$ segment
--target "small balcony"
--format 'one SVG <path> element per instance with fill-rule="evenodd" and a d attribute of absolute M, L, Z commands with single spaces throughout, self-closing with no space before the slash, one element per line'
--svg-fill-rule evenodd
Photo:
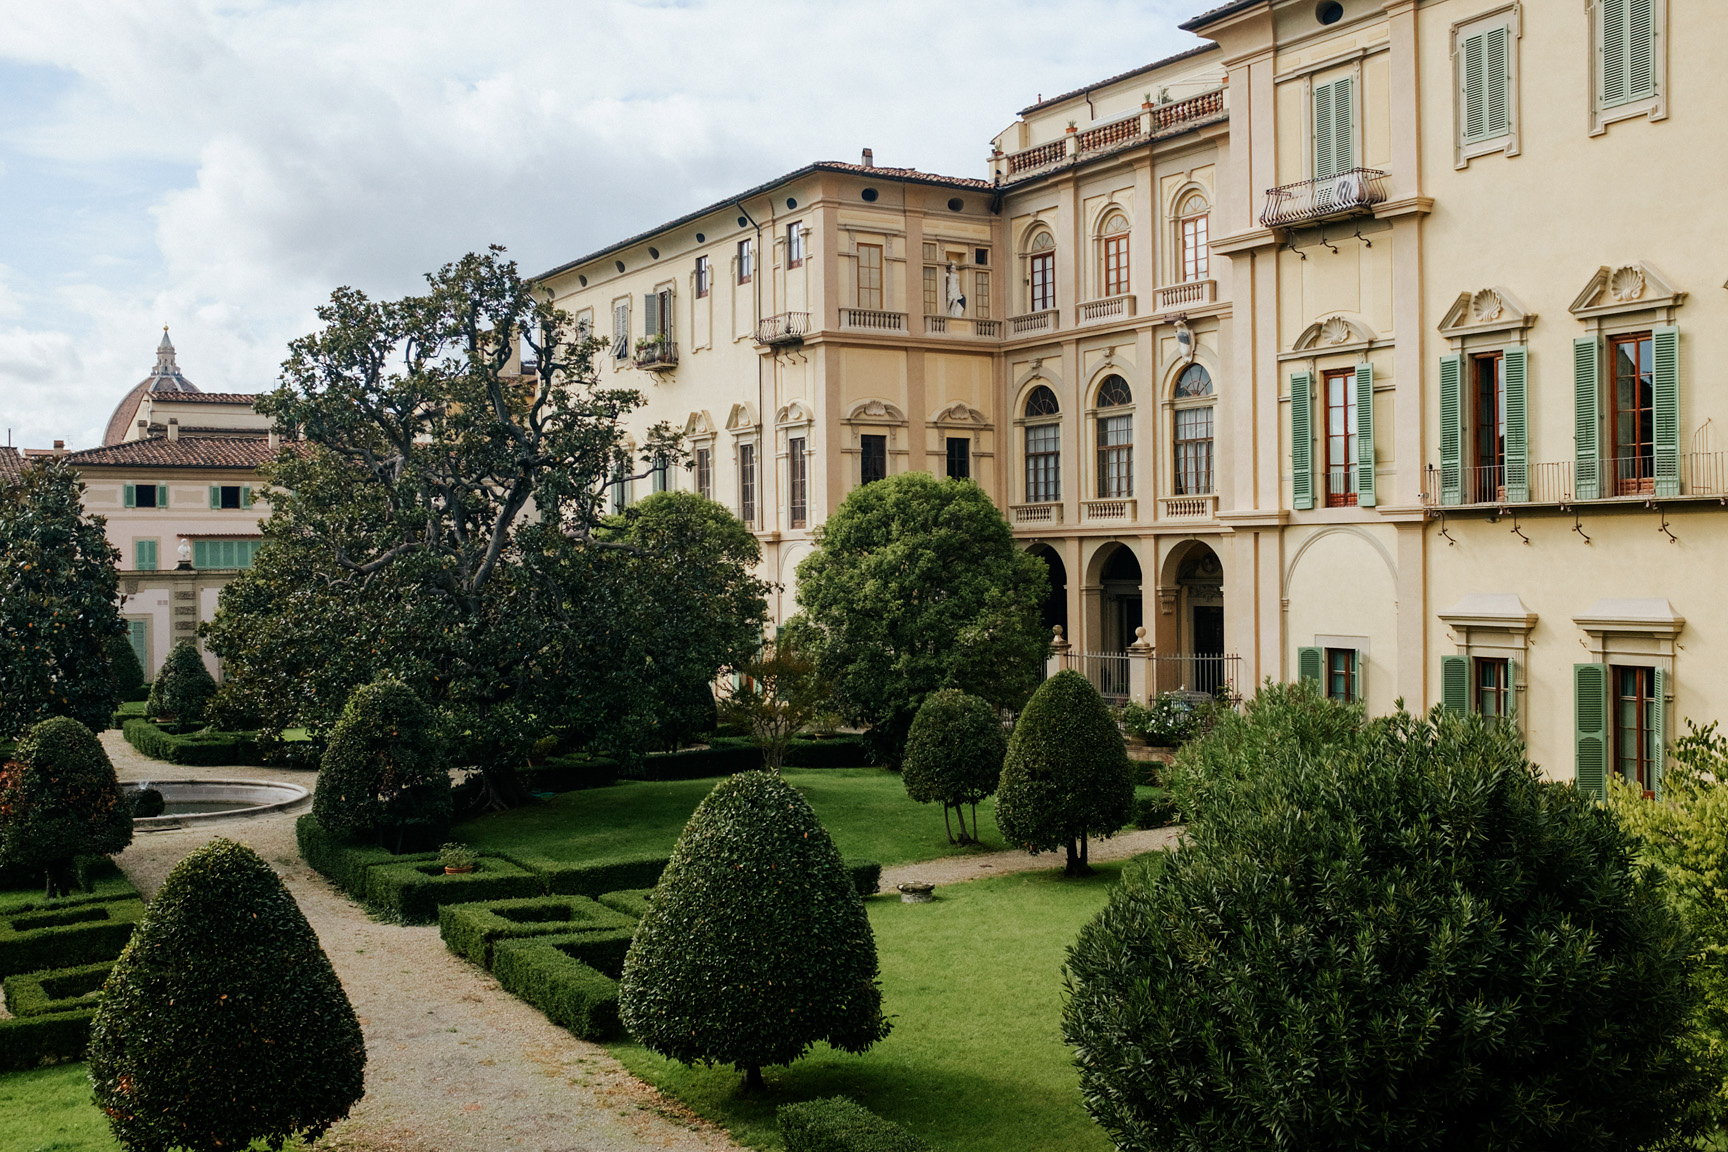
<path fill-rule="evenodd" d="M 1012 181 L 1073 159 L 1088 158 L 1163 136 L 1185 131 L 1201 123 L 1221 118 L 1226 113 L 1226 90 L 1222 87 L 1181 100 L 1158 104 L 1143 104 L 1140 111 L 1082 130 L 1070 130 L 1061 138 L 995 158 L 994 171 L 997 176 Z"/>
<path fill-rule="evenodd" d="M 1087 324 L 1106 320 L 1130 318 L 1136 316 L 1136 297 L 1131 294 L 1113 296 L 1084 302 L 1078 306 L 1078 318 L 1080 323 Z"/>
<path fill-rule="evenodd" d="M 1188 308 L 1205 306 L 1215 303 L 1217 298 L 1217 281 L 1213 279 L 1189 281 L 1157 289 L 1155 309 L 1161 313 L 1172 312 Z"/>
<path fill-rule="evenodd" d="M 869 331 L 905 333 L 907 329 L 907 314 L 902 312 L 892 312 L 872 309 L 854 308 L 840 308 L 841 324 L 848 329 Z"/>
<path fill-rule="evenodd" d="M 1728 505 L 1728 452 L 1683 453 L 1660 460 L 1653 454 L 1604 458 L 1593 463 L 1598 478 L 1592 495 L 1587 479 L 1581 486 L 1574 475 L 1578 469 L 1575 461 L 1527 463 L 1524 467 L 1501 465 L 1480 467 L 1430 466 L 1424 469 L 1421 502 L 1428 507 L 1506 507 L 1525 504 L 1567 506 L 1580 501 L 1648 501 L 1678 499 L 1716 500 Z M 1587 495 L 1578 495 L 1582 485 Z"/>
<path fill-rule="evenodd" d="M 994 338 L 1001 337 L 1003 321 L 965 317 L 956 317 L 938 314 L 925 314 L 924 319 L 926 333 L 934 334 Z"/>
<path fill-rule="evenodd" d="M 1205 495 L 1185 495 L 1159 498 L 1160 519 L 1173 520 L 1211 520 L 1216 518 L 1217 496 L 1212 494 Z"/>
<path fill-rule="evenodd" d="M 676 368 L 678 363 L 678 354 L 675 342 L 664 336 L 654 336 L 641 339 L 636 342 L 632 362 L 634 367 L 658 373 L 668 372 Z"/>
<path fill-rule="evenodd" d="M 801 345 L 808 332 L 810 316 L 809 312 L 785 312 L 760 320 L 757 325 L 756 342 L 763 345 L 777 347 Z"/>
<path fill-rule="evenodd" d="M 1007 322 L 1010 335 L 1015 336 L 1055 331 L 1057 327 L 1057 310 L 1049 309 L 1011 318 Z"/>
<path fill-rule="evenodd" d="M 1013 523 L 1017 525 L 1059 525 L 1063 523 L 1063 505 L 1058 502 L 1010 505 Z"/>
<path fill-rule="evenodd" d="M 1137 501 L 1133 498 L 1121 498 L 1084 501 L 1081 504 L 1081 518 L 1083 522 L 1131 522 L 1136 519 Z"/>
<path fill-rule="evenodd" d="M 1361 214 L 1386 200 L 1387 172 L 1366 168 L 1354 168 L 1337 175 L 1294 183 L 1268 190 L 1265 208 L 1260 218 L 1261 224 L 1269 228 L 1290 226 Z"/>

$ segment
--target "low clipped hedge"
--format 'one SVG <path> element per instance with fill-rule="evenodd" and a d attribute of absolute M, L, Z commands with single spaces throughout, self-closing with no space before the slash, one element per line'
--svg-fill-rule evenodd
<path fill-rule="evenodd" d="M 40 911 L 96 903 L 106 903 L 138 897 L 136 889 L 120 874 L 101 876 L 85 875 L 84 884 L 90 890 L 68 896 L 45 898 L 40 883 L 29 889 L 0 892 L 0 917 L 20 913 Z"/>
<path fill-rule="evenodd" d="M 146 719 L 145 699 L 147 699 L 148 687 L 143 689 L 144 695 L 135 700 L 124 701 L 118 705 L 111 718 L 110 727 L 116 729 L 123 729 L 125 722 L 131 719 Z"/>
<path fill-rule="evenodd" d="M 779 1129 L 786 1152 L 931 1152 L 930 1146 L 899 1125 L 879 1116 L 846 1097 L 838 1097 L 781 1105 L 777 1114 Z"/>
<path fill-rule="evenodd" d="M 546 895 L 577 895 L 595 897 L 618 890 L 653 887 L 669 860 L 665 855 L 636 857 L 576 863 L 505 853 L 503 858 L 540 877 Z"/>
<path fill-rule="evenodd" d="M 861 897 L 876 894 L 880 889 L 881 863 L 864 859 L 846 859 L 844 863 L 852 877 L 856 890 Z"/>
<path fill-rule="evenodd" d="M 0 1020 L 0 1072 L 22 1071 L 42 1066 L 83 1059 L 87 1050 L 94 1009 L 86 1008 L 73 1011 Z"/>
<path fill-rule="evenodd" d="M 732 775 L 740 772 L 761 769 L 762 757 L 760 750 L 747 743 L 717 742 L 706 748 L 689 749 L 676 752 L 651 754 L 619 767 L 620 778 L 655 782 L 688 780 Z"/>
<path fill-rule="evenodd" d="M 639 920 L 646 911 L 653 888 L 642 888 L 605 893 L 597 898 L 602 905 L 624 914 L 635 920 Z"/>
<path fill-rule="evenodd" d="M 312 815 L 306 814 L 296 820 L 296 838 L 301 855 L 312 868 L 336 884 L 338 888 L 358 902 L 366 901 L 366 873 L 374 865 L 429 861 L 437 858 L 437 853 L 421 853 L 397 855 L 380 846 L 354 844 L 323 827 Z"/>
<path fill-rule="evenodd" d="M 618 980 L 605 974 L 577 957 L 594 946 L 593 934 L 585 933 L 572 936 L 544 936 L 499 940 L 492 972 L 506 990 L 538 1008 L 552 1021 L 584 1039 L 607 1040 L 623 1035 L 618 1013 Z"/>
<path fill-rule="evenodd" d="M 616 783 L 619 777 L 619 764 L 613 759 L 581 753 L 570 753 L 549 758 L 541 764 L 517 769 L 518 778 L 530 792 L 547 792 L 558 793 L 610 786 Z"/>
<path fill-rule="evenodd" d="M 542 878 L 498 856 L 481 856 L 473 872 L 450 876 L 438 860 L 406 861 L 373 865 L 365 870 L 365 904 L 374 911 L 406 924 L 436 923 L 441 905 L 531 897 L 541 893 Z"/>
<path fill-rule="evenodd" d="M 100 998 L 102 987 L 113 966 L 112 960 L 82 966 L 6 976 L 0 983 L 7 1010 L 15 1017 L 48 1015 L 94 1007 Z"/>
<path fill-rule="evenodd" d="M 496 943 L 504 939 L 632 929 L 633 918 L 584 896 L 561 896 L 467 904 L 444 904 L 438 911 L 440 934 L 449 950 L 484 968 L 492 968 Z"/>
<path fill-rule="evenodd" d="M 144 912 L 144 904 L 136 899 L 57 907 L 0 915 L 0 977 L 52 969 L 64 969 L 117 958 Z"/>
<path fill-rule="evenodd" d="M 173 764 L 192 766 L 263 766 L 265 762 L 260 752 L 254 733 L 205 730 L 184 734 L 171 734 L 145 717 L 132 717 L 124 720 L 121 726 L 124 739 L 143 755 Z"/>

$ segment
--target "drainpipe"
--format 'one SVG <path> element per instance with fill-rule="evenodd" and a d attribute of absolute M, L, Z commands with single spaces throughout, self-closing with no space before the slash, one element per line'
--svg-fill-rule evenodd
<path fill-rule="evenodd" d="M 766 465 L 770 458 L 765 450 L 769 445 L 766 416 L 764 370 L 761 356 L 758 352 L 758 431 L 757 460 L 758 518 L 759 530 L 765 529 L 767 501 L 772 498 L 777 509 L 777 488 L 767 482 L 771 475 L 777 484 L 777 468 L 769 469 Z M 766 265 L 762 239 L 762 227 L 741 201 L 734 202 L 737 209 L 755 230 L 754 253 L 755 266 L 752 277 L 754 308 L 753 342 L 760 325 L 762 300 L 761 285 Z M 777 548 L 775 554 L 775 566 L 777 572 L 779 560 Z"/>

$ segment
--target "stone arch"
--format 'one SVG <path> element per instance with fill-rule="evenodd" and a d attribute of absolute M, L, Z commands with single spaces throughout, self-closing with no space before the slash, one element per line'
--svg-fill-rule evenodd
<path fill-rule="evenodd" d="M 1047 633 L 1055 626 L 1061 626 L 1066 637 L 1069 632 L 1068 591 L 1068 577 L 1067 568 L 1059 550 L 1047 543 L 1040 541 L 1032 541 L 1026 547 L 1026 551 L 1038 556 L 1046 562 L 1049 575 L 1049 589 L 1042 611 L 1042 624 Z"/>
<path fill-rule="evenodd" d="M 1291 556 L 1281 579 L 1281 598 L 1287 599 L 1292 578 L 1305 555 L 1319 541 L 1334 535 L 1344 534 L 1357 537 L 1369 544 L 1382 561 L 1395 586 L 1398 578 L 1396 561 L 1381 541 L 1373 534 L 1355 526 L 1327 526 L 1316 532 L 1301 543 Z"/>

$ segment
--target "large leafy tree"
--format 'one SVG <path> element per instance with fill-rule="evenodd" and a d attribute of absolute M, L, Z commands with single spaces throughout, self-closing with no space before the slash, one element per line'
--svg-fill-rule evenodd
<path fill-rule="evenodd" d="M 854 489 L 816 533 L 819 548 L 799 565 L 798 601 L 803 617 L 799 629 L 834 683 L 835 700 L 850 721 L 870 725 L 873 750 L 880 761 L 897 764 L 914 715 L 926 696 L 939 689 L 956 687 L 998 706 L 1019 708 L 1035 685 L 1048 638 L 1039 618 L 1049 578 L 1043 561 L 1017 547 L 999 510 L 978 485 L 913 471 Z"/>
<path fill-rule="evenodd" d="M 0 739 L 11 739 L 33 724 L 52 716 L 69 716 L 98 731 L 106 727 L 120 696 L 107 645 L 125 630 L 118 611 L 117 552 L 106 540 L 103 517 L 85 515 L 82 502 L 84 487 L 73 467 L 59 459 L 44 456 L 29 463 L 16 483 L 0 484 Z"/>
<path fill-rule="evenodd" d="M 328 734 L 354 688 L 383 675 L 404 682 L 431 707 L 458 763 L 481 768 L 495 805 L 526 799 L 513 770 L 533 742 L 556 724 L 633 749 L 656 738 L 636 723 L 675 679 L 710 679 L 740 637 L 760 629 L 761 587 L 748 580 L 757 553 L 707 507 L 675 499 L 619 519 L 605 514 L 605 484 L 619 475 L 640 477 L 682 458 L 677 438 L 662 424 L 648 430 L 638 455 L 631 454 L 622 421 L 643 403 L 640 392 L 600 386 L 591 359 L 602 343 L 585 337 L 572 317 L 541 299 L 497 251 L 465 257 L 429 276 L 427 293 L 381 303 L 343 287 L 319 310 L 324 329 L 293 342 L 279 388 L 258 403 L 292 438 L 272 468 L 273 510 L 255 567 L 225 588 L 209 640 L 272 730 L 298 725 Z M 513 341 L 536 366 L 531 377 L 510 375 Z"/>

